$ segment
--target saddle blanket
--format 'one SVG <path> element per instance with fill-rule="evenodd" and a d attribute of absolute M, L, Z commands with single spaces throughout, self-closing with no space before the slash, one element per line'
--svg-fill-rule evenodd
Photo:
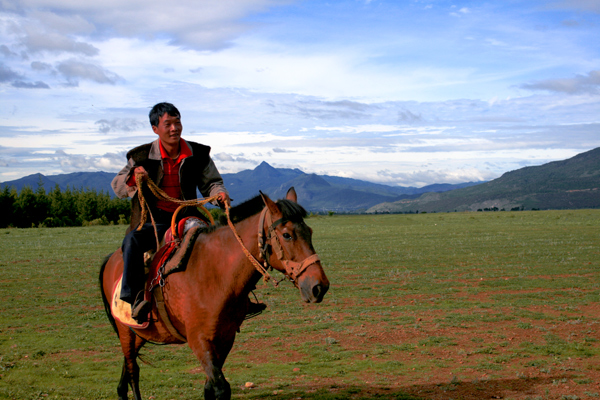
<path fill-rule="evenodd" d="M 167 231 L 164 238 L 163 243 L 165 243 L 157 253 L 153 255 L 150 261 L 149 273 L 147 276 L 146 288 L 150 287 L 152 281 L 157 275 L 159 268 L 164 264 L 163 278 L 172 273 L 185 270 L 188 258 L 196 239 L 202 228 L 208 227 L 208 224 L 204 221 L 194 217 L 189 217 L 180 221 L 177 226 L 178 232 L 179 240 L 174 240 L 171 229 Z M 113 317 L 123 324 L 136 329 L 144 329 L 148 327 L 150 322 L 140 324 L 131 317 L 131 305 L 121 300 L 120 296 L 122 281 L 122 275 L 115 285 L 113 292 L 111 306 L 111 310 Z M 152 294 L 147 290 L 144 292 L 145 300 L 152 301 Z M 149 316 L 148 321 L 152 320 Z"/>
<path fill-rule="evenodd" d="M 131 305 L 128 303 L 121 300 L 120 298 L 122 279 L 122 275 L 119 280 L 116 282 L 112 297 L 111 308 L 111 312 L 114 318 L 123 324 L 133 328 L 141 329 L 145 329 L 149 326 L 149 322 L 147 322 L 140 324 L 131 317 Z"/>

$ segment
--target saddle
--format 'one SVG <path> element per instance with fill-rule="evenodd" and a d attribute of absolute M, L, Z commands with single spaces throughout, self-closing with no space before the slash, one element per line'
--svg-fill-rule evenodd
<path fill-rule="evenodd" d="M 196 239 L 202 230 L 209 227 L 208 222 L 196 217 L 187 217 L 178 222 L 176 229 L 176 237 L 174 237 L 173 230 L 169 229 L 165 234 L 161 247 L 155 254 L 150 254 L 146 262 L 149 271 L 148 273 L 147 288 L 160 283 L 157 279 L 163 279 L 173 273 L 183 271 L 186 269 L 188 259 Z"/>
<path fill-rule="evenodd" d="M 160 247 L 156 253 L 149 252 L 144 254 L 147 273 L 145 296 L 145 300 L 152 301 L 153 293 L 158 307 L 160 317 L 166 325 L 170 325 L 162 294 L 162 287 L 165 279 L 168 275 L 185 270 L 195 242 L 198 236 L 209 224 L 205 221 L 196 217 L 188 217 L 180 220 L 175 229 L 175 237 L 171 228 L 166 232 Z M 137 329 L 146 329 L 151 322 L 140 324 L 131 318 L 131 306 L 120 299 L 122 276 L 115 284 L 111 306 L 111 310 L 114 317 L 124 324 Z"/>

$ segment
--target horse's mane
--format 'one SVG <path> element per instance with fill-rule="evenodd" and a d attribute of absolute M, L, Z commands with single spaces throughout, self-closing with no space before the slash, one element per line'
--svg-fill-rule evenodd
<path fill-rule="evenodd" d="M 260 212 L 266 206 L 260 194 L 230 209 L 230 217 L 234 223 L 239 222 Z M 300 205 L 292 201 L 285 199 L 279 199 L 276 203 L 282 212 L 284 221 L 301 222 L 307 215 L 307 211 Z"/>

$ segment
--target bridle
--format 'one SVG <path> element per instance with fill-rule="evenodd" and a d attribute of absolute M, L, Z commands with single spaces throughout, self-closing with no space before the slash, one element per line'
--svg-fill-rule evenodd
<path fill-rule="evenodd" d="M 246 247 L 234 226 L 229 213 L 230 207 L 228 204 L 225 209 L 227 217 L 228 224 L 241 246 L 244 252 L 253 265 L 263 276 L 264 281 L 273 280 L 275 286 L 277 287 L 280 282 L 272 278 L 268 271 L 274 269 L 269 261 L 272 249 L 285 269 L 284 276 L 298 287 L 297 279 L 308 267 L 320 261 L 319 257 L 316 253 L 299 262 L 292 261 L 285 258 L 284 250 L 281 244 L 276 230 L 277 226 L 287 222 L 282 218 L 273 222 L 271 214 L 267 206 L 263 209 L 259 218 L 258 229 L 258 236 L 259 258 L 254 257 Z M 265 231 L 265 220 L 268 226 L 266 233 Z"/>
<path fill-rule="evenodd" d="M 316 253 L 308 257 L 299 263 L 285 258 L 284 250 L 276 230 L 277 226 L 281 225 L 287 222 L 283 217 L 273 222 L 271 213 L 266 206 L 261 213 L 258 226 L 258 241 L 261 258 L 267 267 L 273 269 L 268 260 L 269 260 L 272 249 L 280 262 L 284 265 L 286 277 L 297 286 L 297 279 L 308 267 L 320 261 L 319 257 Z M 264 228 L 265 220 L 267 225 L 267 233 Z"/>

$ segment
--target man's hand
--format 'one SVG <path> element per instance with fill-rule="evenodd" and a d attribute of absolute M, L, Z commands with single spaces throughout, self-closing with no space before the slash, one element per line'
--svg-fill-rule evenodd
<path fill-rule="evenodd" d="M 138 175 L 142 175 L 142 181 L 146 181 L 148 178 L 148 174 L 144 167 L 140 166 L 139 166 L 134 169 L 134 175 L 136 176 L 136 180 Z"/>
<path fill-rule="evenodd" d="M 226 203 L 229 207 L 230 205 L 230 199 L 228 194 L 224 192 L 219 192 L 217 195 L 217 202 L 218 202 L 220 206 L 224 208 Z"/>

